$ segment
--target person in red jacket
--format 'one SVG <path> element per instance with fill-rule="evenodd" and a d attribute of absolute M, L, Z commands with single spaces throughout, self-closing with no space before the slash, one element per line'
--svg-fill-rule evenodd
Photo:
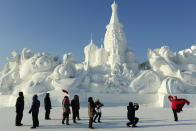
<path fill-rule="evenodd" d="M 70 104 L 69 97 L 67 96 L 65 96 L 62 102 L 63 112 L 63 118 L 62 123 L 63 125 L 66 117 L 66 125 L 69 125 L 69 114 L 71 113 L 70 110 Z"/>
<path fill-rule="evenodd" d="M 178 114 L 181 110 L 182 112 L 182 109 L 185 104 L 189 105 L 191 103 L 185 99 L 177 99 L 177 96 L 171 97 L 173 96 L 168 96 L 168 98 L 170 101 L 171 103 L 172 101 L 172 106 L 171 106 L 173 111 L 174 117 L 175 120 L 173 121 L 178 121 L 178 119 L 177 112 Z"/>

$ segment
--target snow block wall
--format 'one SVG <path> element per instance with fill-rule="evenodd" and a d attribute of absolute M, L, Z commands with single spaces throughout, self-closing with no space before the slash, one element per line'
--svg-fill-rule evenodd
<path fill-rule="evenodd" d="M 109 23 L 106 27 L 106 31 L 104 41 L 104 46 L 98 47 L 93 43 L 93 40 L 84 48 L 85 60 L 84 62 L 75 62 L 73 53 L 64 54 L 63 61 L 46 53 L 32 53 L 31 50 L 24 48 L 21 53 L 14 51 L 11 53 L 12 57 L 7 57 L 7 63 L 0 73 L 0 106 L 14 106 L 19 91 L 23 91 L 25 98 L 25 104 L 30 105 L 32 101 L 32 95 L 37 94 L 42 103 L 46 92 L 50 93 L 51 99 L 53 106 L 61 106 L 62 99 L 66 94 L 62 92 L 62 88 L 68 91 L 71 98 L 77 93 L 80 97 L 80 101 L 86 103 L 89 96 L 96 98 L 97 97 L 105 103 L 115 104 L 125 104 L 130 101 L 137 102 L 141 104 L 152 104 L 163 107 L 168 107 L 170 104 L 167 98 L 168 95 L 178 95 L 179 97 L 186 98 L 191 101 L 192 106 L 196 105 L 194 101 L 196 94 L 196 44 L 187 49 L 177 52 L 171 52 L 168 46 L 164 46 L 158 49 L 149 49 L 148 52 L 148 68 L 140 68 L 147 65 L 143 64 L 139 65 L 135 58 L 135 53 L 126 47 L 126 37 L 123 30 L 123 26 L 119 21 L 117 13 L 117 5 L 114 1 L 112 5 L 112 15 Z"/>

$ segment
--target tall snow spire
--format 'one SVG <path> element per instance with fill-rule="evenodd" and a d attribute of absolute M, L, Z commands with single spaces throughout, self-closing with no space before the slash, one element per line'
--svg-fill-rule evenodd
<path fill-rule="evenodd" d="M 112 15 L 110 21 L 109 25 L 110 24 L 119 24 L 119 21 L 117 13 L 117 9 L 118 5 L 116 4 L 115 0 L 114 1 L 112 5 L 111 4 L 112 11 Z"/>
<path fill-rule="evenodd" d="M 110 21 L 110 22 L 106 27 L 107 30 L 105 34 L 104 43 L 104 49 L 109 53 L 108 64 L 113 65 L 116 63 L 124 63 L 125 61 L 126 43 L 126 38 L 122 28 L 123 28 L 123 25 L 120 24 L 117 13 L 117 8 L 118 6 L 115 1 L 114 1 L 111 6 L 112 10 L 112 15 Z"/>
<path fill-rule="evenodd" d="M 92 31 L 91 33 L 91 38 L 90 43 L 93 43 L 92 35 Z"/>

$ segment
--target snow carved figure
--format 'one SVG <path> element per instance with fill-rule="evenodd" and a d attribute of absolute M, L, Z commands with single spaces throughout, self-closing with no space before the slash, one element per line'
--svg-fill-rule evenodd
<path fill-rule="evenodd" d="M 39 54 L 36 54 L 30 58 L 25 60 L 23 64 L 22 63 L 20 73 L 21 79 L 25 80 L 29 80 L 31 79 L 33 74 L 37 72 L 47 72 L 52 71 L 55 66 L 56 66 L 56 62 L 55 62 L 53 57 L 51 55 L 43 53 L 42 54 L 38 53 Z M 24 56 L 25 58 L 25 55 Z"/>
<path fill-rule="evenodd" d="M 32 54 L 30 49 L 28 49 L 24 48 L 22 51 L 21 58 L 21 62 L 23 65 L 25 61 L 33 56 L 33 54 Z"/>
<path fill-rule="evenodd" d="M 19 70 L 20 59 L 20 55 L 15 51 L 12 51 L 12 57 L 7 57 L 8 62 L 5 66 L 2 72 L 1 71 L 0 80 L 0 92 L 8 93 L 8 95 L 11 91 L 12 93 L 13 88 L 13 84 L 18 82 L 20 78 L 18 70 Z"/>

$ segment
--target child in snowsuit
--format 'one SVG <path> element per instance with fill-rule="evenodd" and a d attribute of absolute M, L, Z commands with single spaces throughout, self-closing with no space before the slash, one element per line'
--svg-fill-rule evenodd
<path fill-rule="evenodd" d="M 191 103 L 185 99 L 177 99 L 177 96 L 171 97 L 173 96 L 168 96 L 168 98 L 170 101 L 171 103 L 172 101 L 172 107 L 171 105 L 174 116 L 174 121 L 176 121 L 177 123 L 178 119 L 177 112 L 178 114 L 181 110 L 182 112 L 182 109 L 186 102 L 187 106 L 188 105 Z"/>
<path fill-rule="evenodd" d="M 34 128 L 39 127 L 39 123 L 38 116 L 39 112 L 40 102 L 38 99 L 38 97 L 39 96 L 35 95 L 34 94 L 33 99 L 32 105 L 29 111 L 29 115 L 32 111 L 33 126 L 30 128 Z"/>
<path fill-rule="evenodd" d="M 62 102 L 63 112 L 63 118 L 62 123 L 63 125 L 66 117 L 66 125 L 69 125 L 69 120 L 70 108 L 70 104 L 68 96 L 65 96 Z"/>
<path fill-rule="evenodd" d="M 127 116 L 127 117 L 130 122 L 127 123 L 127 126 L 131 127 L 130 126 L 132 123 L 132 127 L 138 127 L 136 125 L 139 120 L 139 118 L 135 117 L 135 111 L 139 109 L 139 105 L 137 103 L 133 104 L 131 101 L 129 104 L 129 106 L 127 106 L 127 111 L 128 109 Z"/>
<path fill-rule="evenodd" d="M 96 119 L 98 116 L 98 122 L 100 123 L 101 122 L 100 119 L 102 114 L 101 109 L 102 106 L 104 106 L 99 100 L 97 97 L 95 104 L 95 107 L 96 113 L 93 121 L 96 123 Z"/>

